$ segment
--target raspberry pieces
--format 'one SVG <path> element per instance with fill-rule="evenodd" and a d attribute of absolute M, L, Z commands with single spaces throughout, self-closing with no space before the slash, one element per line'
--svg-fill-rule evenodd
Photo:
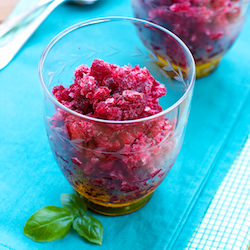
<path fill-rule="evenodd" d="M 57 160 L 70 183 L 84 196 L 98 202 L 122 203 L 141 198 L 154 190 L 162 180 L 167 170 L 173 164 L 173 160 L 164 163 L 166 158 L 175 159 L 172 155 L 175 148 L 175 140 L 173 134 L 175 124 L 163 116 L 139 122 L 122 123 L 107 123 L 103 121 L 93 121 L 89 119 L 80 117 L 64 110 L 58 109 L 51 119 L 49 129 L 50 136 Z M 60 85 L 53 88 L 53 93 L 58 101 L 68 108 L 86 116 L 105 120 L 120 121 L 133 120 L 151 116 L 162 111 L 162 107 L 159 104 L 158 99 L 167 93 L 165 86 L 156 81 L 146 68 L 127 66 L 122 67 L 110 64 L 99 59 L 95 59 L 90 68 L 84 65 L 79 66 L 75 71 L 74 83 L 67 88 Z"/>
<path fill-rule="evenodd" d="M 107 63 L 100 59 L 95 59 L 90 68 L 84 65 L 79 66 L 76 70 L 74 83 L 68 89 L 61 86 L 54 86 L 53 93 L 57 100 L 69 108 L 79 113 L 87 115 L 92 117 L 109 120 L 131 120 L 146 117 L 161 112 L 162 108 L 158 103 L 158 98 L 166 94 L 166 87 L 155 80 L 146 68 L 139 69 L 139 66 L 127 66 L 121 67 Z"/>

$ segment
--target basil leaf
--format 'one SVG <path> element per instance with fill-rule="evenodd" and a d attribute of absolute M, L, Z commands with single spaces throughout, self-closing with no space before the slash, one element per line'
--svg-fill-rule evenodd
<path fill-rule="evenodd" d="M 103 227 L 101 223 L 98 220 L 93 217 L 89 215 L 85 215 L 82 217 L 78 217 L 74 220 L 73 224 L 73 228 L 78 232 L 78 234 L 88 240 L 89 242 L 101 245 L 102 244 L 103 232 Z"/>
<path fill-rule="evenodd" d="M 78 216 L 82 216 L 86 213 L 87 209 L 87 207 L 83 198 L 79 197 L 78 195 L 72 194 L 62 194 L 61 197 L 61 203 L 63 207 L 71 212 L 75 215 Z"/>
<path fill-rule="evenodd" d="M 60 239 L 64 237 L 68 234 L 71 229 L 71 227 L 74 217 L 71 212 L 63 208 L 59 207 L 52 206 L 48 206 L 40 209 L 31 216 L 26 223 L 24 227 L 24 234 L 28 237 L 35 241 L 44 242 L 56 240 Z"/>

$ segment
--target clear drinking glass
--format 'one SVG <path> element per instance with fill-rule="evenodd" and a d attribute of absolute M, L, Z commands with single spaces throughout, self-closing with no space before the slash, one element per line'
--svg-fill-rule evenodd
<path fill-rule="evenodd" d="M 63 173 L 76 192 L 85 197 L 89 208 L 97 212 L 108 215 L 117 215 L 129 213 L 138 209 L 148 201 L 153 192 L 162 181 L 174 163 L 181 148 L 185 129 L 187 123 L 195 78 L 195 65 L 191 53 L 181 40 L 169 31 L 157 25 L 139 19 L 118 17 L 109 17 L 89 20 L 70 27 L 59 34 L 50 42 L 43 52 L 39 65 L 39 72 L 44 100 L 44 112 L 47 132 L 51 148 L 58 164 Z M 67 86 L 73 83 L 73 76 L 75 68 L 82 64 L 90 66 L 92 62 L 97 57 L 107 62 L 121 66 L 129 64 L 133 66 L 147 67 L 150 73 L 167 88 L 167 94 L 159 100 L 163 108 L 162 112 L 152 116 L 135 120 L 119 121 L 104 120 L 86 116 L 71 110 L 59 103 L 52 94 L 53 87 L 59 84 Z M 178 48 L 175 58 L 161 55 L 165 63 L 159 62 L 156 53 L 137 35 L 145 32 L 151 36 L 159 36 Z M 181 66 L 172 60 L 182 57 Z"/>
<path fill-rule="evenodd" d="M 197 77 L 202 77 L 213 71 L 218 65 L 221 59 L 231 46 L 239 34 L 243 25 L 246 16 L 249 0 L 188 0 L 184 1 L 172 0 L 132 0 L 132 4 L 135 16 L 158 24 L 168 29 L 181 38 L 191 51 L 195 59 Z M 143 38 L 150 43 L 157 49 L 161 49 L 165 54 L 166 50 L 175 52 L 175 47 L 170 47 L 164 40 L 160 41 L 147 37 Z"/>

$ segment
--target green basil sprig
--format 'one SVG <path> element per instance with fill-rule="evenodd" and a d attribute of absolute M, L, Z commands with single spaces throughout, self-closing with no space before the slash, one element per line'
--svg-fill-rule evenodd
<path fill-rule="evenodd" d="M 28 237 L 35 241 L 40 242 L 45 242 L 62 239 L 64 237 L 69 233 L 73 224 L 73 229 L 78 232 L 79 235 L 83 237 L 87 240 L 92 243 L 101 245 L 103 236 L 103 227 L 101 223 L 96 219 L 90 215 L 86 214 L 87 210 L 86 204 L 83 198 L 73 194 L 61 194 L 61 203 L 63 207 L 48 206 L 40 209 L 31 216 L 26 223 L 24 227 L 24 234 Z"/>

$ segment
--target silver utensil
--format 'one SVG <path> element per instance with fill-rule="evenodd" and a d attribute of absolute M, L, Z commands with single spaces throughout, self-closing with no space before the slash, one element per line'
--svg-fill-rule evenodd
<path fill-rule="evenodd" d="M 35 12 L 39 9 L 56 0 L 41 0 L 33 7 L 23 12 L 9 20 L 6 21 L 2 24 L 0 24 L 0 38 L 17 26 L 26 18 Z M 82 5 L 91 4 L 95 2 L 97 0 L 64 0 L 62 1 L 58 1 L 57 0 L 58 4 L 57 6 L 62 3 L 67 1 L 72 2 L 76 4 Z"/>
<path fill-rule="evenodd" d="M 13 36 L 8 43 L 1 47 L 0 48 L 0 70 L 7 66 L 9 63 L 14 57 L 20 49 L 39 26 L 54 9 L 58 6 L 64 2 L 69 1 L 67 0 L 53 0 L 40 15 L 33 20 L 25 26 L 20 28 Z M 88 4 L 96 2 L 98 0 L 77 0 L 73 2 L 80 3 L 80 2 L 83 4 L 88 2 Z"/>

